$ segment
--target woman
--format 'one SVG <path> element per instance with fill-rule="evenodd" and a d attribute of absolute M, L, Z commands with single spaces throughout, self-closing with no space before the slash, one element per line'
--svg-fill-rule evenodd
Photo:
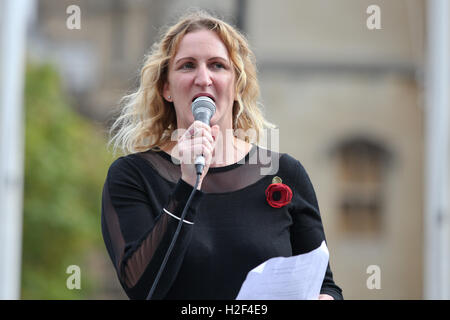
<path fill-rule="evenodd" d="M 116 121 L 111 130 L 119 129 L 112 140 L 115 149 L 121 147 L 126 155 L 117 159 L 110 167 L 104 186 L 102 204 L 102 230 L 105 243 L 118 275 L 119 280 L 130 299 L 145 299 L 154 282 L 179 222 L 183 210 L 196 183 L 194 159 L 201 154 L 205 159 L 205 166 L 177 239 L 153 294 L 153 299 L 235 299 L 249 270 L 272 257 L 297 255 L 319 247 L 325 237 L 315 194 L 308 176 L 300 162 L 288 155 L 266 150 L 251 142 L 249 136 L 260 138 L 263 129 L 273 127 L 262 115 L 257 105 L 259 90 L 253 56 L 244 37 L 228 24 L 203 12 L 195 12 L 186 16 L 168 30 L 153 48 L 142 69 L 140 87 L 135 93 L 126 97 L 121 116 Z M 192 117 L 191 104 L 199 95 L 212 98 L 217 108 L 208 126 Z M 341 289 L 335 285 L 328 264 L 319 299 L 342 299 Z M 258 157 L 264 153 L 276 165 L 269 174 L 261 174 L 266 166 Z M 270 194 L 268 186 L 281 179 L 284 190 Z"/>

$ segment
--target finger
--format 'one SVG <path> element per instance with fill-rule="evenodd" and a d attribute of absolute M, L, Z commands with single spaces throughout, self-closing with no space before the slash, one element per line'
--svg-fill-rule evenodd
<path fill-rule="evenodd" d="M 213 137 L 214 140 L 217 140 L 217 138 L 220 133 L 220 129 L 219 125 L 213 125 L 215 126 L 211 127 L 211 133 Z"/>
<path fill-rule="evenodd" d="M 191 140 L 193 146 L 194 145 L 199 145 L 203 144 L 204 145 L 210 150 L 214 149 L 213 148 L 213 142 L 212 138 L 209 138 L 205 136 L 201 137 L 197 137 Z"/>
<path fill-rule="evenodd" d="M 197 128 L 204 128 L 208 130 L 211 128 L 210 125 L 204 123 L 201 121 L 197 120 L 193 122 L 193 126 Z"/>
<path fill-rule="evenodd" d="M 179 136 L 178 141 L 180 144 L 183 140 L 184 141 L 191 139 L 192 133 L 191 135 L 190 129 L 188 129 L 180 136 Z"/>
<path fill-rule="evenodd" d="M 211 143 L 213 143 L 214 139 L 211 133 L 211 132 L 204 128 L 200 128 L 202 129 L 196 129 L 195 133 L 191 135 L 188 134 L 185 139 L 188 140 L 194 140 L 198 138 L 205 138 Z"/>
<path fill-rule="evenodd" d="M 207 152 L 206 156 L 205 154 L 205 161 L 208 168 L 209 168 L 210 163 L 211 163 L 214 147 L 214 145 L 211 150 L 210 148 L 210 152 Z"/>
<path fill-rule="evenodd" d="M 187 132 L 188 135 L 197 135 L 197 132 L 201 132 L 203 129 L 209 132 L 211 131 L 211 130 L 210 126 L 198 120 L 195 120 L 188 129 Z"/>
<path fill-rule="evenodd" d="M 188 134 L 192 134 L 196 128 L 201 128 L 202 126 L 202 122 L 198 120 L 195 121 L 189 126 L 187 130 Z"/>
<path fill-rule="evenodd" d="M 197 145 L 193 147 L 193 153 L 192 151 L 193 156 L 192 159 L 192 163 L 194 164 L 197 157 L 202 156 L 206 159 L 207 158 L 210 156 L 211 152 L 205 145 Z"/>
<path fill-rule="evenodd" d="M 210 149 L 206 146 L 202 144 L 199 144 L 195 145 L 186 145 L 180 146 L 180 161 L 184 164 L 194 164 L 197 157 L 202 155 L 206 158 L 207 155 L 211 153 Z"/>

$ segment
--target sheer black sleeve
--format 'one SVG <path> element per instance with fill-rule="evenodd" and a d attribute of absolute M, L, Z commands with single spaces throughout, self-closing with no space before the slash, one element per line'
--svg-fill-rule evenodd
<path fill-rule="evenodd" d="M 181 214 L 192 191 L 193 187 L 181 179 L 173 187 L 155 174 L 149 168 L 143 169 L 138 159 L 129 157 L 120 157 L 110 166 L 103 189 L 102 200 L 102 232 L 106 247 L 116 270 L 120 282 L 130 299 L 145 299 L 151 287 L 177 227 Z M 192 200 L 178 238 L 152 299 L 163 299 L 175 278 L 182 263 L 185 252 L 192 235 L 192 226 L 195 220 L 196 211 L 200 198 L 204 195 L 198 189 Z"/>
<path fill-rule="evenodd" d="M 292 202 L 294 205 L 291 210 L 291 214 L 293 218 L 293 224 L 291 232 L 291 242 L 293 251 L 293 255 L 296 255 L 308 252 L 319 247 L 324 239 L 326 242 L 324 230 L 320 215 L 318 204 L 313 186 L 306 171 L 299 161 L 296 160 L 297 172 L 295 186 L 293 190 L 293 197 Z M 328 265 L 321 290 L 321 294 L 328 294 L 334 297 L 334 299 L 343 299 L 342 291 L 334 282 L 331 270 L 329 263 Z"/>

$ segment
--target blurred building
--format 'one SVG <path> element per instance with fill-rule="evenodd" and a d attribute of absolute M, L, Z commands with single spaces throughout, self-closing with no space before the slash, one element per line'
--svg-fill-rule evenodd
<path fill-rule="evenodd" d="M 327 237 L 335 279 L 347 299 L 422 299 L 423 283 L 424 139 L 423 86 L 425 4 L 423 0 L 377 0 L 305 1 L 289 0 L 183 1 L 179 0 L 157 1 L 121 0 L 73 1 L 40 0 L 37 6 L 37 14 L 30 41 L 30 57 L 39 60 L 52 60 L 59 66 L 74 106 L 82 113 L 96 121 L 107 125 L 122 96 L 136 87 L 143 58 L 156 38 L 161 26 L 171 22 L 188 8 L 194 6 L 214 11 L 231 23 L 239 26 L 248 37 L 257 58 L 264 110 L 268 119 L 280 127 L 280 151 L 289 153 L 301 161 L 309 174 L 317 194 Z M 111 273 L 105 275 L 105 289 L 99 296 L 123 295 L 117 285 L 110 285 L 114 276 L 111 264 L 96 261 L 93 265 L 103 265 Z M 66 23 L 69 15 L 66 11 L 71 4 L 79 6 L 81 14 L 81 29 L 68 29 Z M 380 10 L 381 29 L 369 29 L 367 7 L 377 5 Z M 367 283 L 372 265 L 380 268 L 381 289 L 370 289 Z"/>

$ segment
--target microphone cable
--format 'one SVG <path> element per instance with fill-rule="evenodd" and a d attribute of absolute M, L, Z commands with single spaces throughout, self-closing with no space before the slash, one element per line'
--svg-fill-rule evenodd
<path fill-rule="evenodd" d="M 197 171 L 197 175 L 195 185 L 182 212 L 178 225 L 171 242 L 158 272 L 156 276 L 152 286 L 146 299 L 147 300 L 151 300 L 152 297 L 161 276 L 165 268 L 166 264 L 180 232 L 184 219 L 187 213 L 187 210 L 194 195 L 197 190 L 201 174 L 202 173 L 198 174 L 199 169 L 198 169 L 196 164 Z"/>

